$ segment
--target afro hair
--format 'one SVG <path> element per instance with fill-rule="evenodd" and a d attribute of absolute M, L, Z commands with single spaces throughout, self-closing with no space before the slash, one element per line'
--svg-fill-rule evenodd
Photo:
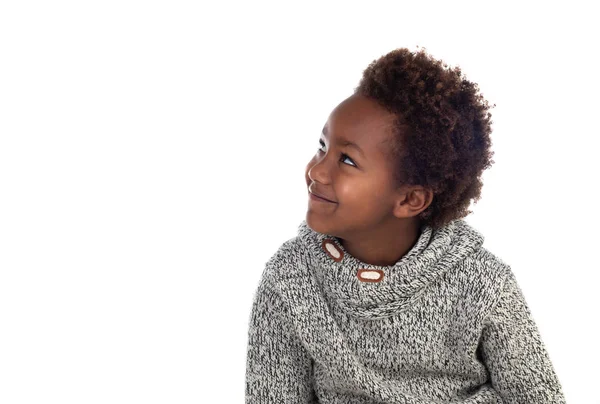
<path fill-rule="evenodd" d="M 436 229 L 456 219 L 462 218 L 473 212 L 468 209 L 472 199 L 475 203 L 480 199 L 482 186 L 481 173 L 493 164 L 490 137 L 492 121 L 488 103 L 479 92 L 478 85 L 465 79 L 459 67 L 449 68 L 447 64 L 432 57 L 422 48 L 414 53 L 405 48 L 399 48 L 371 62 L 365 70 L 354 93 L 370 98 L 395 115 L 392 127 L 393 140 L 386 145 L 385 153 L 393 163 L 395 168 L 393 177 L 397 186 L 418 185 L 431 190 L 434 196 L 430 205 L 418 215 L 421 224 L 430 226 Z"/>

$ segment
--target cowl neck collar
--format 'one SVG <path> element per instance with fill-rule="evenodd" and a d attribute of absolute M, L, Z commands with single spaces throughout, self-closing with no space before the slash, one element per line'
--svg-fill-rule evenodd
<path fill-rule="evenodd" d="M 457 219 L 436 230 L 428 226 L 421 226 L 418 239 L 414 246 L 393 265 L 384 266 L 367 264 L 348 253 L 337 237 L 317 232 L 308 226 L 304 219 L 298 227 L 298 239 L 308 248 L 310 267 L 327 297 L 334 300 L 338 306 L 351 316 L 367 319 L 377 319 L 393 315 L 417 298 L 430 284 L 457 263 L 480 248 L 485 238 L 463 219 Z"/>

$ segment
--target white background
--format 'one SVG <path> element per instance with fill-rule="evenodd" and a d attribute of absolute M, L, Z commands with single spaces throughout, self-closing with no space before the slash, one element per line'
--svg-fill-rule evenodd
<path fill-rule="evenodd" d="M 283 242 L 293 237 L 308 208 L 304 168 L 317 149 L 320 131 L 332 109 L 350 94 L 369 62 L 397 47 L 424 47 L 435 57 L 462 68 L 492 104 L 494 166 L 484 174 L 483 196 L 466 220 L 485 235 L 485 246 L 512 266 L 539 327 L 569 403 L 598 403 L 598 308 L 598 108 L 598 23 L 592 2 L 471 2 L 236 2 L 128 1 L 3 1 L 0 6 L 0 403 L 243 403 L 247 329 L 252 299 L 265 263 Z"/>

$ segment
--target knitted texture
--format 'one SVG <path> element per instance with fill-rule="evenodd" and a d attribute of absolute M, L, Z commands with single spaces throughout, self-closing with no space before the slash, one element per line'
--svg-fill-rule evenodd
<path fill-rule="evenodd" d="M 458 219 L 438 230 L 422 226 L 416 245 L 392 266 L 377 266 L 364 263 L 349 254 L 336 237 L 315 232 L 304 221 L 299 225 L 297 236 L 285 242 L 267 262 L 254 297 L 249 323 L 246 370 L 245 404 L 289 403 L 356 404 L 387 403 L 404 404 L 459 403 L 565 403 L 561 386 L 524 296 L 510 267 L 482 246 L 484 237 L 463 219 Z M 382 271 L 370 282 L 358 275 L 362 268 Z"/>

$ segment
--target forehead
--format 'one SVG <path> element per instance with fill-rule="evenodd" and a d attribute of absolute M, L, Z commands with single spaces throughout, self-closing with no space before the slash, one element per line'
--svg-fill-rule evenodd
<path fill-rule="evenodd" d="M 374 101 L 363 96 L 359 95 L 353 95 L 341 102 L 331 113 L 324 127 L 324 131 L 329 137 L 333 136 L 339 139 L 355 143 L 367 153 L 378 153 L 377 147 L 383 142 L 389 139 L 391 135 L 391 127 L 395 119 L 395 115 L 386 110 Z"/>

